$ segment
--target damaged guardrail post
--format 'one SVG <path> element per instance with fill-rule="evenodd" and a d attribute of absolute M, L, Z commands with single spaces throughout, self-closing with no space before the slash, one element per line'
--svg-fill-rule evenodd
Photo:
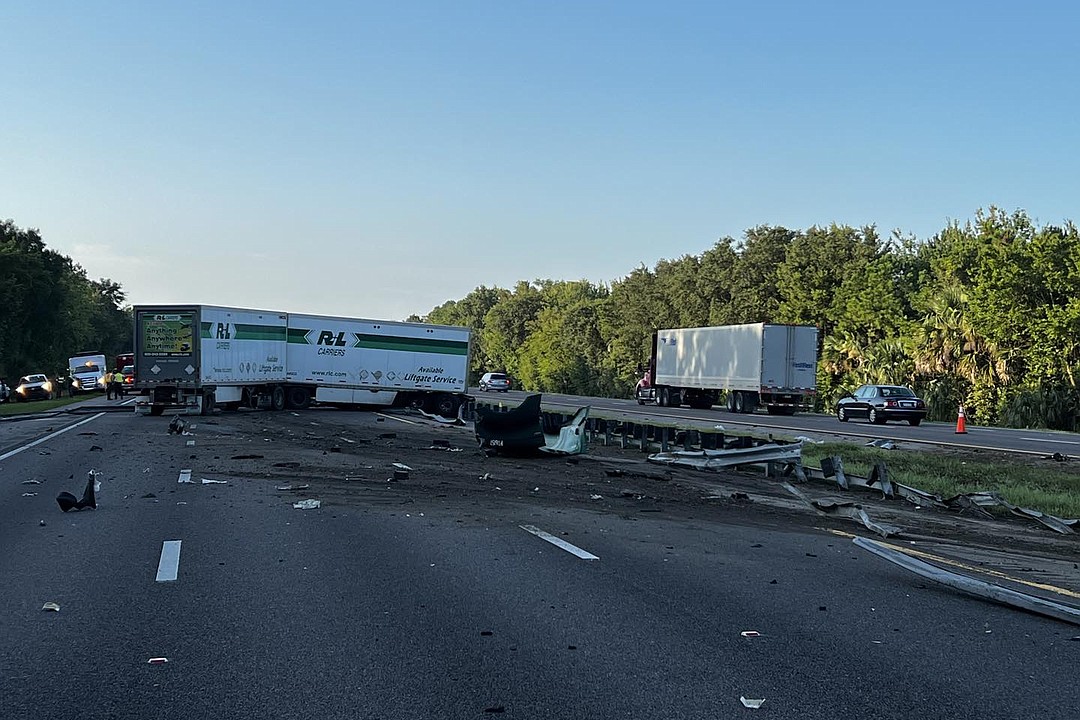
<path fill-rule="evenodd" d="M 849 485 L 843 470 L 842 459 L 838 456 L 822 457 L 821 464 L 822 473 L 825 478 L 833 477 L 841 488 L 845 490 L 849 490 Z"/>

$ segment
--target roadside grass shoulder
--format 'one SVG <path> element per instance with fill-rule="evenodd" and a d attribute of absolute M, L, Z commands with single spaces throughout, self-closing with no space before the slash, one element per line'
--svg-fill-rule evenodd
<path fill-rule="evenodd" d="M 66 397 L 49 400 L 42 400 L 26 402 L 8 402 L 0 405 L 0 416 L 7 416 L 45 412 L 69 405 L 93 399 L 98 395 L 77 397 Z"/>
<path fill-rule="evenodd" d="M 827 443 L 819 445 L 803 445 L 803 462 L 808 465 L 819 465 L 822 457 L 841 456 L 846 472 L 867 477 L 875 463 L 885 461 L 891 480 L 947 497 L 972 492 L 995 492 L 1011 503 L 1069 519 L 1080 518 L 1080 461 L 1073 460 L 1061 463 L 1028 456 L 1020 456 L 1003 453 L 887 450 L 845 443 Z"/>

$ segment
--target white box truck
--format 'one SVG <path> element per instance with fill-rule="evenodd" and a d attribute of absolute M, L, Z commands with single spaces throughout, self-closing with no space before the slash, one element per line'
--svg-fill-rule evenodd
<path fill-rule="evenodd" d="M 727 409 L 745 414 L 763 405 L 770 414 L 793 414 L 799 406 L 808 403 L 816 391 L 818 337 L 816 327 L 754 323 L 726 326 L 659 330 L 654 333 L 649 367 L 637 384 L 635 396 L 639 404 L 654 402 L 661 406 L 678 406 L 684 403 L 699 409 L 710 408 L 719 401 L 721 391 L 726 393 Z"/>
<path fill-rule="evenodd" d="M 68 366 L 70 381 L 69 393 L 74 396 L 84 392 L 106 391 L 105 375 L 107 371 L 105 355 L 99 352 L 85 352 L 69 358 Z"/>
<path fill-rule="evenodd" d="M 237 409 L 243 404 L 267 403 L 280 409 L 284 407 L 284 397 L 287 315 L 282 312 L 232 308 L 204 305 L 135 306 L 135 366 L 134 391 L 142 395 L 136 399 L 136 409 L 157 416 L 168 409 L 208 413 L 218 404 L 227 409 Z"/>
<path fill-rule="evenodd" d="M 217 405 L 229 411 L 240 408 L 303 409 L 313 402 L 335 405 L 416 406 L 440 415 L 454 416 L 464 400 L 472 332 L 465 328 L 195 305 L 177 306 L 138 306 L 134 309 L 136 349 L 135 373 L 136 409 L 156 416 L 168 409 L 208 413 Z"/>

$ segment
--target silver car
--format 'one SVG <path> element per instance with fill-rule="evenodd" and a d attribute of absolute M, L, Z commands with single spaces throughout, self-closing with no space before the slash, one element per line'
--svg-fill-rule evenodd
<path fill-rule="evenodd" d="M 495 391 L 508 392 L 511 388 L 511 382 L 509 378 L 505 373 L 490 372 L 484 374 L 479 381 L 479 388 L 483 391 Z"/>

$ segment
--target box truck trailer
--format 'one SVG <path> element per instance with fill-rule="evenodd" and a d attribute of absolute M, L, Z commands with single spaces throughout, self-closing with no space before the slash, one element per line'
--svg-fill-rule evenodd
<path fill-rule="evenodd" d="M 755 323 L 725 326 L 660 330 L 654 332 L 649 366 L 635 388 L 635 396 L 639 404 L 653 402 L 661 406 L 678 406 L 684 403 L 699 409 L 710 408 L 719 401 L 721 392 L 725 393 L 728 410 L 741 413 L 752 412 L 758 407 L 765 407 L 770 414 L 793 414 L 799 406 L 807 404 L 816 393 L 817 348 L 817 331 L 816 327 Z"/>
<path fill-rule="evenodd" d="M 304 409 L 313 402 L 336 405 L 400 406 L 412 405 L 440 415 L 454 416 L 465 398 L 467 371 L 471 349 L 471 331 L 467 328 L 323 316 L 200 305 L 138 306 L 134 309 L 136 349 L 134 389 L 138 394 L 136 409 L 155 416 L 169 410 L 207 414 L 218 406 L 230 411 L 243 407 L 276 409 Z"/>

